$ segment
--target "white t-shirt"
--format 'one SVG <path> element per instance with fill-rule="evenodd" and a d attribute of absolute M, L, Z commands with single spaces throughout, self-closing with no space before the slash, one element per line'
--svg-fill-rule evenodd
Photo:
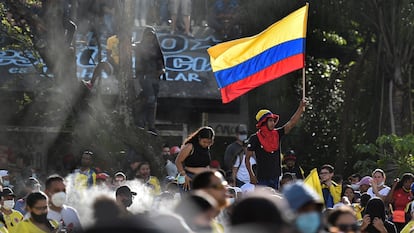
<path fill-rule="evenodd" d="M 389 187 L 384 185 L 384 188 L 379 191 L 379 194 L 382 196 L 387 196 L 389 192 L 392 189 Z M 367 190 L 367 194 L 368 194 L 372 197 L 376 197 L 376 196 L 373 192 L 372 187 L 371 187 Z"/>
<path fill-rule="evenodd" d="M 236 168 L 239 167 L 236 177 L 239 180 L 245 183 L 249 183 L 250 181 L 250 177 L 248 171 L 246 167 L 245 160 L 245 156 L 244 154 L 242 158 L 241 165 L 240 162 L 240 156 L 237 156 L 237 158 L 233 166 L 234 167 Z M 252 167 L 255 163 L 256 165 L 256 159 L 255 161 L 254 157 L 250 157 L 250 163 Z M 238 166 L 240 165 L 240 167 Z"/>
<path fill-rule="evenodd" d="M 82 229 L 78 213 L 74 208 L 69 206 L 63 205 L 62 211 L 60 213 L 55 211 L 51 209 L 49 209 L 47 217 L 49 219 L 55 220 L 59 222 L 59 224 L 62 220 L 64 224 L 68 231 L 68 233 L 73 233 L 82 232 Z"/>

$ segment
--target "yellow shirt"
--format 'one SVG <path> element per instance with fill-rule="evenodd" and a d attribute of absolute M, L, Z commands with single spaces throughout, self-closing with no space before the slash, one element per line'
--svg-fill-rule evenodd
<path fill-rule="evenodd" d="M 411 220 L 411 221 L 407 223 L 405 227 L 402 229 L 400 233 L 410 233 L 414 226 L 414 220 Z"/>
<path fill-rule="evenodd" d="M 336 182 L 331 181 L 332 184 L 328 187 L 330 193 L 332 195 L 333 199 L 333 204 L 339 203 L 341 200 L 341 198 L 342 186 L 335 183 Z M 325 184 L 322 184 L 322 189 L 327 187 Z"/>
<path fill-rule="evenodd" d="M 0 223 L 0 233 L 9 233 L 5 225 L 1 222 Z"/>
<path fill-rule="evenodd" d="M 150 185 L 152 189 L 151 193 L 155 195 L 159 195 L 161 192 L 160 182 L 159 181 L 157 177 L 151 176 L 150 176 L 149 180 L 145 183 L 150 184 Z"/>
<path fill-rule="evenodd" d="M 21 222 L 23 219 L 23 215 L 19 212 L 15 210 L 12 210 L 12 213 L 9 215 L 3 213 L 4 218 L 6 226 L 8 230 L 8 232 L 13 233 L 18 233 L 20 232 L 16 231 L 16 228 L 19 222 Z"/>
<path fill-rule="evenodd" d="M 362 220 L 362 211 L 365 209 L 358 203 L 353 203 L 352 206 L 355 212 L 357 219 L 358 220 Z"/>
<path fill-rule="evenodd" d="M 29 219 L 25 219 L 18 224 L 16 228 L 16 232 L 21 233 L 49 233 L 39 228 Z M 49 221 L 54 228 L 55 229 L 57 229 L 59 224 L 58 223 L 58 222 L 53 220 L 49 220 Z"/>
<path fill-rule="evenodd" d="M 119 64 L 119 40 L 117 36 L 115 35 L 110 37 L 107 40 L 107 50 L 111 50 L 111 56 L 116 64 Z"/>
<path fill-rule="evenodd" d="M 96 173 L 91 169 L 87 169 L 86 171 L 82 171 L 79 169 L 78 168 L 75 172 L 75 181 L 74 181 L 76 189 L 81 190 L 92 187 L 96 185 Z"/>
<path fill-rule="evenodd" d="M 212 219 L 211 225 L 212 229 L 212 233 L 224 233 L 224 229 L 223 225 L 218 222 L 219 221 L 213 220 Z"/>

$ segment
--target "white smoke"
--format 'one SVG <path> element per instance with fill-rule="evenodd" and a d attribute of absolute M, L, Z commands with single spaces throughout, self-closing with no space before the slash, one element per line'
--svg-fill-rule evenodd
<path fill-rule="evenodd" d="M 77 210 L 79 215 L 82 226 L 86 228 L 94 224 L 95 218 L 94 220 L 93 204 L 97 197 L 104 195 L 115 200 L 115 192 L 116 188 L 105 185 L 96 186 L 88 189 L 79 189 L 74 185 L 73 173 L 66 178 L 67 205 L 71 206 Z M 151 189 L 141 182 L 137 180 L 127 181 L 123 185 L 128 186 L 132 191 L 137 193 L 133 201 L 133 204 L 127 209 L 134 214 L 149 212 L 150 216 L 159 213 L 171 212 L 178 200 L 164 200 L 153 194 Z"/>

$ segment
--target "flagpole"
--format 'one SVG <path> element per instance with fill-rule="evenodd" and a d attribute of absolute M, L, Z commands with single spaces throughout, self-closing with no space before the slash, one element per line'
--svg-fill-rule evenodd
<path fill-rule="evenodd" d="M 305 95 L 305 89 L 306 85 L 305 78 L 305 65 L 302 69 L 302 88 L 303 86 L 302 91 L 302 99 L 304 100 L 306 96 Z"/>

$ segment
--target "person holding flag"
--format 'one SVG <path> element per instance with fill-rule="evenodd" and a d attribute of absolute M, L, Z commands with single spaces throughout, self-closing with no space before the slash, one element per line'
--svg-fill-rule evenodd
<path fill-rule="evenodd" d="M 249 173 L 251 183 L 265 185 L 277 189 L 279 185 L 279 179 L 281 172 L 280 139 L 295 126 L 304 110 L 306 104 L 305 95 L 305 51 L 308 7 L 308 3 L 305 6 L 293 12 L 257 35 L 225 42 L 210 47 L 207 51 L 210 57 L 210 64 L 220 90 L 223 103 L 228 103 L 253 89 L 279 78 L 286 74 L 302 68 L 302 100 L 297 110 L 290 120 L 282 128 L 275 129 L 279 116 L 266 109 L 259 110 L 256 116 L 258 130 L 249 140 L 248 151 L 244 160 Z M 251 168 L 249 160 L 255 151 L 257 166 L 257 177 Z"/>
<path fill-rule="evenodd" d="M 281 175 L 281 162 L 280 143 L 282 138 L 291 131 L 292 128 L 296 125 L 305 109 L 307 102 L 304 98 L 298 108 L 290 120 L 285 125 L 280 128 L 275 128 L 279 120 L 279 115 L 273 113 L 269 110 L 265 109 L 259 110 L 256 115 L 257 125 L 256 123 L 257 132 L 250 137 L 247 147 L 247 151 L 245 159 L 245 163 L 250 177 L 250 182 L 253 184 L 257 184 L 271 187 L 278 190 L 279 184 L 279 178 Z M 256 158 L 256 167 L 257 174 L 255 174 L 250 164 L 250 159 L 253 155 L 254 151 Z"/>
<path fill-rule="evenodd" d="M 319 172 L 319 176 L 321 184 L 322 193 L 326 208 L 332 208 L 333 206 L 341 201 L 342 186 L 335 183 L 332 179 L 332 178 L 334 174 L 334 168 L 333 166 L 329 164 L 324 164 L 326 165 L 322 165 Z"/>

